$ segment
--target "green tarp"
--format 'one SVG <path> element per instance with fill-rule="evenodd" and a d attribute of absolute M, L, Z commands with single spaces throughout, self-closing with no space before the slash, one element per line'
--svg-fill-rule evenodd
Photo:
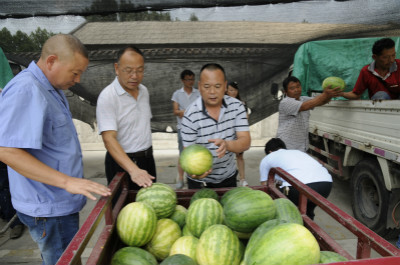
<path fill-rule="evenodd" d="M 301 82 L 303 90 L 302 95 L 311 95 L 311 91 L 322 91 L 321 83 L 326 77 L 333 76 L 341 77 L 347 84 L 345 91 L 351 91 L 356 83 L 359 74 L 362 67 L 372 62 L 372 47 L 375 41 L 382 37 L 377 38 L 342 39 L 336 40 L 313 41 L 302 44 L 297 51 L 294 58 L 293 71 L 292 75 L 296 76 Z M 396 43 L 395 47 L 397 52 L 396 57 L 399 58 L 400 50 L 400 37 L 391 37 Z M 362 96 L 362 99 L 368 99 L 367 90 Z"/>
<path fill-rule="evenodd" d="M 1 48 L 0 49 L 0 89 L 3 89 L 8 82 L 13 78 L 13 74 L 7 59 L 3 52 Z"/>

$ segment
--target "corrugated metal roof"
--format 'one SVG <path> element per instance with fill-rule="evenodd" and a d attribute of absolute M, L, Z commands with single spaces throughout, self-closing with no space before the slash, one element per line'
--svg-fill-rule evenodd
<path fill-rule="evenodd" d="M 134 21 L 132 22 L 94 22 L 85 24 L 73 33 L 76 36 L 86 45 L 106 45 L 131 44 L 185 44 L 208 43 L 240 43 L 244 44 L 248 43 L 267 44 L 291 44 L 300 43 L 323 36 L 337 36 L 355 33 L 377 31 L 388 28 L 386 26 L 382 26 L 347 24 L 322 24 L 300 23 L 280 23 L 258 22 L 205 22 L 201 21 L 191 22 L 175 22 L 141 21 Z"/>

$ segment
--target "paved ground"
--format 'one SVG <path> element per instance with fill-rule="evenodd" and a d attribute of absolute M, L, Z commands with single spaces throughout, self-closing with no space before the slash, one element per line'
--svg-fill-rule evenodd
<path fill-rule="evenodd" d="M 35 244 L 30 237 L 29 232 L 25 230 L 23 236 L 18 239 L 13 240 L 9 239 L 9 231 L 0 236 L 0 263 L 4 265 L 13 264 L 28 264 L 37 265 L 41 264 L 40 254 Z M 178 152 L 174 145 L 154 144 L 158 179 L 161 182 L 170 184 L 174 186 L 177 176 L 177 171 L 176 164 L 178 157 Z M 323 229 L 348 250 L 350 254 L 355 255 L 357 242 L 354 236 L 317 207 L 316 212 L 315 222 L 320 225 Z M 105 151 L 100 148 L 88 148 L 83 152 L 85 177 L 104 184 L 106 183 L 103 164 Z M 263 147 L 259 146 L 252 146 L 245 154 L 246 177 L 250 185 L 259 185 L 258 174 L 259 161 L 264 157 Z M 350 190 L 347 182 L 335 179 L 332 192 L 328 199 L 347 213 L 352 214 L 350 203 Z M 96 202 L 89 201 L 81 213 L 81 223 L 85 220 Z M 86 250 L 83 254 L 83 258 L 87 258 L 94 243 L 90 241 Z M 0 222 L 0 227 L 4 226 L 5 222 Z M 372 256 L 377 256 L 374 252 Z"/>

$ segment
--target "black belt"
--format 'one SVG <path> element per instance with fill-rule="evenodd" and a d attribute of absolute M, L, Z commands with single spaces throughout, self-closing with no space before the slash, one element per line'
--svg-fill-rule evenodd
<path fill-rule="evenodd" d="M 128 157 L 133 158 L 134 158 L 151 157 L 153 153 L 153 150 L 151 145 L 148 149 L 141 151 L 133 153 L 127 153 Z"/>

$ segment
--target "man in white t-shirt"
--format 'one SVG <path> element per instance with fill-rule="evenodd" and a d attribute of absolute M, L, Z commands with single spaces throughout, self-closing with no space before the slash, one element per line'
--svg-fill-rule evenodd
<path fill-rule="evenodd" d="M 180 154 L 183 150 L 183 145 L 182 141 L 181 132 L 180 133 L 181 128 L 182 118 L 187 107 L 193 102 L 200 96 L 199 90 L 193 87 L 195 80 L 195 74 L 190 70 L 185 70 L 181 72 L 180 78 L 183 84 L 182 88 L 175 91 L 172 96 L 173 108 L 173 113 L 177 118 L 177 133 L 179 152 Z M 178 160 L 178 168 L 179 178 L 177 183 L 176 188 L 179 189 L 183 188 L 184 183 L 183 179 L 184 175 L 184 172 L 180 165 Z"/>
<path fill-rule="evenodd" d="M 298 150 L 287 150 L 284 142 L 278 138 L 273 138 L 265 144 L 265 151 L 266 155 L 262 160 L 260 164 L 260 179 L 261 185 L 266 185 L 269 172 L 271 168 L 279 167 L 326 198 L 329 196 L 332 186 L 332 178 L 328 171 L 321 164 L 306 153 Z M 274 180 L 280 184 L 279 187 L 283 190 L 288 186 L 288 191 L 287 198 L 297 205 L 299 195 L 297 190 L 293 188 L 290 184 L 277 175 L 276 175 Z M 307 207 L 307 214 L 312 220 L 314 217 L 314 210 L 316 205 L 308 200 Z"/>
<path fill-rule="evenodd" d="M 99 134 L 101 134 L 105 146 L 107 150 L 105 161 L 106 176 L 109 184 L 117 172 L 127 172 L 131 177 L 130 189 L 137 190 L 141 187 L 146 187 L 151 186 L 156 177 L 156 168 L 152 148 L 151 121 L 152 115 L 150 106 L 149 93 L 146 87 L 141 84 L 144 73 L 144 58 L 142 52 L 134 46 L 128 46 L 117 53 L 117 61 L 114 65 L 117 76 L 114 81 L 101 92 L 98 99 L 96 112 Z"/>

